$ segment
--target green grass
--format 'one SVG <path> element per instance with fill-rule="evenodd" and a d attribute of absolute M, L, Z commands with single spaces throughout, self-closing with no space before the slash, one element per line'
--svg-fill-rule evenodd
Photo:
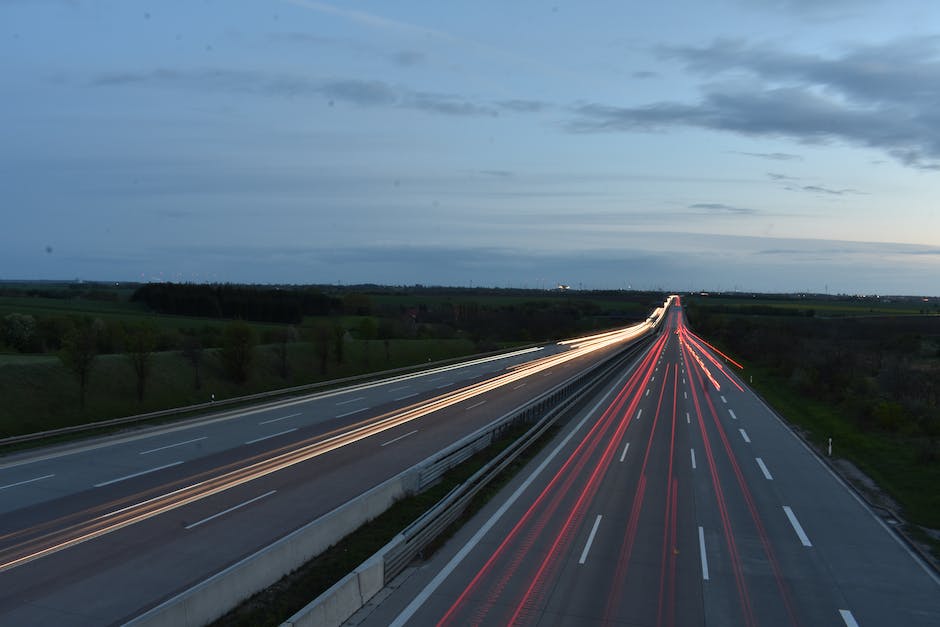
<path fill-rule="evenodd" d="M 800 311 L 813 310 L 817 316 L 858 316 L 881 315 L 920 315 L 925 310 L 931 313 L 938 313 L 934 304 L 907 300 L 887 301 L 873 298 L 845 300 L 804 298 L 784 299 L 767 298 L 759 296 L 752 298 L 743 297 L 739 298 L 687 296 L 682 299 L 688 304 L 693 304 L 706 308 L 713 306 L 746 307 L 751 306 L 772 307 L 787 311 Z"/>

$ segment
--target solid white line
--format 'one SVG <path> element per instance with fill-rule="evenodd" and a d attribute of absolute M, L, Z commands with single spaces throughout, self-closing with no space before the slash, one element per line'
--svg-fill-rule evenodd
<path fill-rule="evenodd" d="M 756 461 L 762 472 L 767 480 L 774 480 L 771 474 L 765 465 L 762 459 L 758 457 Z"/>
<path fill-rule="evenodd" d="M 253 444 L 265 440 L 296 431 L 299 429 L 295 427 L 293 428 L 276 433 L 264 436 L 245 442 L 246 445 Z"/>
<path fill-rule="evenodd" d="M 588 553 L 593 542 L 599 525 L 603 516 L 598 514 L 580 557 L 579 564 L 584 564 L 586 561 Z"/>
<path fill-rule="evenodd" d="M 418 430 L 414 430 L 410 432 L 395 438 L 384 443 L 379 446 L 383 447 L 389 445 L 416 433 L 418 432 Z"/>
<path fill-rule="evenodd" d="M 96 484 L 94 484 L 94 487 L 101 487 L 129 479 L 155 472 L 178 465 L 184 463 L 181 461 L 171 463 L 161 466 L 114 479 Z"/>
<path fill-rule="evenodd" d="M 736 420 L 738 419 L 735 413 L 732 409 L 729 409 L 729 413 L 732 418 L 732 419 Z"/>
<path fill-rule="evenodd" d="M 398 397 L 393 400 L 398 401 L 399 401 L 407 399 L 418 395 L 418 392 L 415 392 L 404 396 Z"/>
<path fill-rule="evenodd" d="M 18 486 L 50 478 L 55 476 L 55 474 L 49 474 L 47 475 L 6 485 L 0 486 L 0 490 Z"/>
<path fill-rule="evenodd" d="M 811 547 L 812 545 L 806 534 L 789 506 L 783 506 L 784 511 L 800 540 L 803 546 Z"/>
<path fill-rule="evenodd" d="M 694 448 L 690 449 L 692 470 L 697 468 L 696 464 L 696 460 Z"/>
<path fill-rule="evenodd" d="M 643 409 L 639 409 L 637 414 L 636 416 L 636 420 L 639 420 L 642 414 Z"/>
<path fill-rule="evenodd" d="M 204 436 L 202 437 L 196 438 L 189 440 L 156 448 L 144 451 L 139 452 L 140 455 L 142 455 L 180 446 L 207 439 L 209 436 Z"/>
<path fill-rule="evenodd" d="M 466 411 L 473 409 L 482 405 L 486 403 L 488 401 L 484 400 L 476 403 L 465 408 Z"/>
<path fill-rule="evenodd" d="M 700 549 L 700 556 L 702 568 L 702 576 L 704 581 L 709 581 L 709 576 L 707 558 L 706 553 L 703 527 L 699 525 L 698 529 Z"/>
<path fill-rule="evenodd" d="M 514 390 L 519 389 L 525 386 L 526 384 L 527 383 L 522 383 L 511 388 Z"/>
<path fill-rule="evenodd" d="M 301 413 L 296 413 L 276 418 L 259 422 L 258 424 L 259 426 L 269 424 L 294 417 L 302 415 Z"/>
<path fill-rule="evenodd" d="M 743 429 L 739 429 L 739 431 L 742 437 L 746 443 L 750 443 L 751 441 L 748 436 L 745 430 L 742 428 Z"/>
<path fill-rule="evenodd" d="M 344 401 L 338 402 L 335 403 L 336 406 L 340 406 L 344 405 L 349 404 L 363 400 L 365 400 L 365 397 L 355 397 L 357 398 L 349 399 Z"/>
<path fill-rule="evenodd" d="M 367 407 L 364 407 L 359 409 L 337 415 L 336 418 L 342 418 L 348 416 L 365 411 L 366 411 L 371 408 Z"/>
<path fill-rule="evenodd" d="M 839 610 L 840 615 L 847 627 L 859 627 L 858 623 L 854 617 L 851 611 L 844 609 Z"/>
<path fill-rule="evenodd" d="M 690 421 L 690 416 L 689 412 L 686 412 L 686 414 L 687 424 L 691 424 Z"/>
<path fill-rule="evenodd" d="M 465 558 L 529 487 L 597 410 L 623 383 L 634 369 L 630 367 L 618 381 L 584 416 L 580 421 L 498 509 L 477 531 L 425 587 L 412 600 L 388 627 L 402 627 L 412 618 L 415 613 L 450 575 Z"/>
<path fill-rule="evenodd" d="M 724 404 L 727 404 L 727 400 L 725 396 L 723 395 L 721 395 L 721 399 Z"/>
<path fill-rule="evenodd" d="M 626 442 L 622 453 L 619 460 L 620 462 L 624 462 L 627 452 L 629 448 L 630 444 L 629 442 Z"/>
<path fill-rule="evenodd" d="M 194 523 L 185 526 L 184 529 L 189 530 L 228 513 L 232 512 L 257 501 L 273 494 L 278 490 L 272 490 L 266 493 L 248 500 L 244 502 L 220 512 Z"/>

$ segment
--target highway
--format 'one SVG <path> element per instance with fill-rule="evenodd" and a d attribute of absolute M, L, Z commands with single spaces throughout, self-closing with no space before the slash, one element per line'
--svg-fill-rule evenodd
<path fill-rule="evenodd" d="M 346 624 L 360 625 L 608 625 L 641 626 L 729 625 L 940 626 L 940 579 L 752 393 L 724 359 L 687 329 L 680 306 L 671 308 L 666 332 L 612 385 L 576 416 L 544 451 L 427 562 L 411 568 Z"/>
<path fill-rule="evenodd" d="M 509 412 L 617 350 L 646 331 L 648 322 L 633 328 L 416 373 L 246 409 L 228 411 L 185 422 L 4 457 L 0 469 L 0 625 L 102 625 L 123 623 L 335 508 Z"/>

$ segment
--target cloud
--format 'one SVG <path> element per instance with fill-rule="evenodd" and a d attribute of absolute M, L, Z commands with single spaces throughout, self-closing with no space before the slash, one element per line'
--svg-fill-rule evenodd
<path fill-rule="evenodd" d="M 858 195 L 864 194 L 864 192 L 852 189 L 835 189 L 817 185 L 806 185 L 801 188 L 803 191 L 819 193 L 823 194 L 840 196 L 849 194 Z"/>
<path fill-rule="evenodd" d="M 732 151 L 733 154 L 737 154 L 759 158 L 778 161 L 795 160 L 802 160 L 803 158 L 799 155 L 788 153 L 777 152 L 771 153 L 760 153 L 740 151 Z"/>
<path fill-rule="evenodd" d="M 395 53 L 391 56 L 392 60 L 397 64 L 403 67 L 410 67 L 422 64 L 426 59 L 426 55 L 420 52 L 411 50 L 402 50 Z"/>
<path fill-rule="evenodd" d="M 575 118 L 568 123 L 568 130 L 579 133 L 652 131 L 684 126 L 737 133 L 748 136 L 790 138 L 806 144 L 843 143 L 881 150 L 907 166 L 925 169 L 940 169 L 940 42 L 940 36 L 901 40 L 882 45 L 857 47 L 837 57 L 784 52 L 738 40 L 720 39 L 706 47 L 675 47 L 661 49 L 662 56 L 682 62 L 688 71 L 710 77 L 751 75 L 745 89 L 742 81 L 712 81 L 702 86 L 702 97 L 696 102 L 657 102 L 635 107 L 619 107 L 596 103 L 581 104 L 574 108 Z"/>
<path fill-rule="evenodd" d="M 768 172 L 767 176 L 773 180 L 778 181 L 795 181 L 800 180 L 799 177 L 795 177 L 782 174 L 778 173 Z"/>
<path fill-rule="evenodd" d="M 216 91 L 264 96 L 293 97 L 316 96 L 366 107 L 382 106 L 416 110 L 452 116 L 498 116 L 498 107 L 472 102 L 453 94 L 419 91 L 377 80 L 345 79 L 316 79 L 293 75 L 244 70 L 218 69 L 184 70 L 158 69 L 148 71 L 103 73 L 93 78 L 89 84 L 94 87 L 113 87 L 136 86 Z"/>
<path fill-rule="evenodd" d="M 689 209 L 700 209 L 704 210 L 708 213 L 718 215 L 722 214 L 735 215 L 753 215 L 759 212 L 753 209 L 738 207 L 720 203 L 697 203 L 689 205 Z"/>
<path fill-rule="evenodd" d="M 478 172 L 484 175 L 496 178 L 505 179 L 514 177 L 514 173 L 510 171 L 504 170 L 479 170 Z"/>
<path fill-rule="evenodd" d="M 635 71 L 631 73 L 631 77 L 639 79 L 646 79 L 657 78 L 659 77 L 659 73 L 652 71 L 641 70 L 639 71 Z"/>
<path fill-rule="evenodd" d="M 501 108 L 510 111 L 522 113 L 531 113 L 540 112 L 552 106 L 547 103 L 540 101 L 520 99 L 507 100 L 499 101 L 495 104 Z"/>

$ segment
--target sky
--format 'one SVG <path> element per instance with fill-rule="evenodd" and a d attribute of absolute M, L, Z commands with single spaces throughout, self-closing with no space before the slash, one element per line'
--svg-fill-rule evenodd
<path fill-rule="evenodd" d="M 678 0 L 656 3 L 621 0 L 476 2 L 246 0 L 0 0 L 0 203 L 0 279 L 434 285 L 550 288 L 560 283 L 579 288 L 940 295 L 940 3 L 930 0 Z"/>

